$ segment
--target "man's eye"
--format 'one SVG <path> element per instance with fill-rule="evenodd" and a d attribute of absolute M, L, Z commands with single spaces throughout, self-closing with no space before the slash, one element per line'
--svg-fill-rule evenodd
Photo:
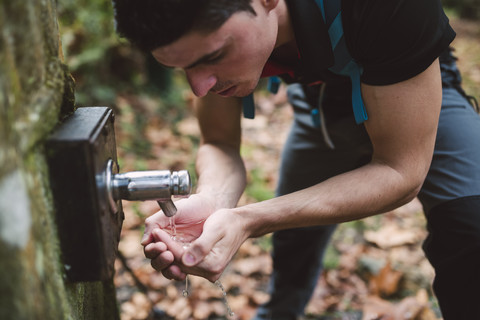
<path fill-rule="evenodd" d="M 224 56 L 224 54 L 222 53 L 219 54 L 213 57 L 206 61 L 204 62 L 207 64 L 213 64 L 219 62 Z"/>

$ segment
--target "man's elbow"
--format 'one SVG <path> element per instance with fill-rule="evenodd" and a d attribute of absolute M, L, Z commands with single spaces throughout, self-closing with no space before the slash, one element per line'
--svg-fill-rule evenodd
<path fill-rule="evenodd" d="M 410 202 L 417 197 L 423 186 L 426 177 L 426 173 L 424 174 L 417 174 L 413 177 L 409 178 L 402 198 L 402 205 Z"/>
<path fill-rule="evenodd" d="M 407 193 L 406 198 L 406 203 L 410 202 L 411 201 L 416 198 L 419 193 L 421 189 L 423 184 L 423 179 L 422 182 L 415 185 L 414 185 L 409 193 Z"/>
<path fill-rule="evenodd" d="M 428 171 L 428 167 L 412 166 L 408 167 L 404 166 L 397 167 L 393 166 L 390 166 L 393 172 L 395 172 L 392 176 L 393 180 L 390 180 L 394 183 L 392 184 L 393 190 L 396 190 L 394 196 L 394 206 L 401 206 L 410 202 L 417 197 L 423 186 Z"/>

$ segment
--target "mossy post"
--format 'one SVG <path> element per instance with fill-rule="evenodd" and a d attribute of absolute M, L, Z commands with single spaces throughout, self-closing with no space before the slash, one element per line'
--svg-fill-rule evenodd
<path fill-rule="evenodd" d="M 62 64 L 55 0 L 26 0 L 22 1 L 0 0 L 0 319 L 119 319 L 112 280 L 101 282 L 70 283 L 66 278 L 60 252 L 45 154 L 44 141 L 63 117 L 74 110 L 72 79 Z"/>

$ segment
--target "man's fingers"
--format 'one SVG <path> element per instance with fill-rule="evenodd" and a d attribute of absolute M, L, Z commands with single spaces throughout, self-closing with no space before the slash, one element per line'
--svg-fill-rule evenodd
<path fill-rule="evenodd" d="M 154 216 L 149 216 L 145 221 L 145 227 L 144 234 L 141 241 L 141 245 L 143 245 L 144 246 L 152 241 L 151 233 L 154 228 L 157 227 L 156 223 L 152 220 Z"/>
<path fill-rule="evenodd" d="M 145 231 L 145 232 L 141 240 L 141 242 L 140 242 L 142 246 L 146 246 L 147 244 L 151 243 L 152 239 L 150 234 L 151 233 L 146 230 Z"/>
<path fill-rule="evenodd" d="M 171 238 L 170 234 L 160 229 L 157 229 L 153 230 L 152 235 L 153 239 L 157 242 L 162 242 L 165 244 L 169 251 L 171 251 L 177 261 L 181 261 L 181 256 L 183 255 L 184 251 L 182 245 Z"/>
<path fill-rule="evenodd" d="M 155 242 L 147 244 L 144 248 L 144 253 L 147 258 L 152 259 L 156 258 L 158 255 L 167 250 L 167 246 L 162 242 Z"/>
<path fill-rule="evenodd" d="M 160 254 L 155 258 L 151 260 L 151 264 L 154 269 L 158 271 L 162 271 L 168 267 L 174 262 L 174 258 L 173 254 L 169 251 L 165 251 Z"/>
<path fill-rule="evenodd" d="M 152 235 L 153 230 L 164 227 L 166 224 L 166 218 L 162 211 L 160 211 L 146 218 L 145 223 L 145 229 L 144 234 L 140 243 L 144 246 L 149 243 L 153 240 Z"/>
<path fill-rule="evenodd" d="M 151 266 L 156 270 L 161 272 L 166 278 L 180 281 L 186 279 L 186 274 L 182 272 L 179 266 L 173 264 L 175 259 L 173 253 L 170 251 L 164 251 L 159 254 L 151 260 Z M 155 243 L 156 244 L 161 243 L 166 248 L 165 244 L 161 242 Z M 154 245 L 150 244 L 147 246 Z"/>
<path fill-rule="evenodd" d="M 185 280 L 186 276 L 186 274 L 182 272 L 180 268 L 176 265 L 173 265 L 168 268 L 163 270 L 162 273 L 167 279 L 178 280 L 176 281 L 181 281 Z"/>

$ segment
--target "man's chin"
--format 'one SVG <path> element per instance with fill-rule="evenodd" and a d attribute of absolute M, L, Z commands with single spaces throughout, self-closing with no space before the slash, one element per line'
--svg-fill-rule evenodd
<path fill-rule="evenodd" d="M 247 83 L 243 82 L 233 86 L 225 90 L 218 92 L 214 92 L 217 94 L 224 97 L 233 97 L 242 98 L 248 96 L 254 92 L 258 83 L 258 80 L 253 87 L 251 83 Z"/>
<path fill-rule="evenodd" d="M 235 94 L 236 97 L 242 98 L 248 96 L 254 92 L 256 88 L 256 86 L 252 87 L 254 88 L 245 88 L 242 90 L 237 90 L 237 92 Z"/>

